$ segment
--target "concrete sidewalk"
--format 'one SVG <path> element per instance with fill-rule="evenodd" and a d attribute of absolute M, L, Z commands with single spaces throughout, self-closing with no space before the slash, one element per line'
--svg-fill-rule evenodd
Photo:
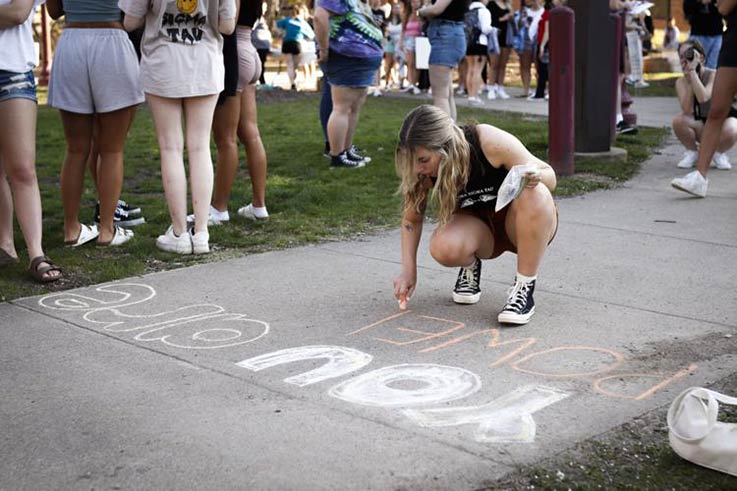
<path fill-rule="evenodd" d="M 693 199 L 668 187 L 682 150 L 672 140 L 647 162 L 638 176 L 621 188 L 560 201 L 560 229 L 541 270 L 536 295 L 537 313 L 528 327 L 500 328 L 495 320 L 516 269 L 512 254 L 484 263 L 482 301 L 473 306 L 453 305 L 450 295 L 457 271 L 438 266 L 427 254 L 428 223 L 420 250 L 419 287 L 406 312 L 398 312 L 390 281 L 400 270 L 399 232 L 395 230 L 354 241 L 327 243 L 149 275 L 103 285 L 0 304 L 1 441 L 0 489 L 476 489 L 501 477 L 519 465 L 534 463 L 670 402 L 685 387 L 712 383 L 737 371 L 737 283 L 733 271 L 737 241 L 737 172 L 712 171 L 708 199 Z M 663 101 L 640 101 L 640 114 L 653 114 Z"/>

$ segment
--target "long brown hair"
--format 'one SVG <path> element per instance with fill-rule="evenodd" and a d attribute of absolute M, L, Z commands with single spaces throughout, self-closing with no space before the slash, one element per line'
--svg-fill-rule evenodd
<path fill-rule="evenodd" d="M 399 132 L 399 141 L 395 154 L 395 164 L 397 175 L 401 179 L 399 191 L 404 197 L 404 211 L 413 210 L 421 214 L 421 205 L 425 200 L 428 192 L 426 186 L 414 170 L 415 153 L 417 148 L 422 147 L 441 155 L 437 179 L 433 188 L 432 199 L 438 206 L 438 218 L 441 224 L 446 224 L 455 210 L 458 192 L 465 187 L 468 179 L 470 156 L 470 147 L 462 129 L 454 123 L 447 113 L 434 106 L 422 105 L 412 110 L 406 117 Z"/>

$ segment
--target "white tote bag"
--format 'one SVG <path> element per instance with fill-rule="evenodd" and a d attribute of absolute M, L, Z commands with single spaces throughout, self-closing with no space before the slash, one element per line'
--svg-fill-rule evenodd
<path fill-rule="evenodd" d="M 737 405 L 737 399 L 708 389 L 695 387 L 686 390 L 679 395 L 670 406 L 667 416 L 669 431 L 669 440 L 672 448 L 679 456 L 696 464 L 732 475 L 737 477 L 737 424 L 718 421 L 719 402 L 730 405 Z"/>
<path fill-rule="evenodd" d="M 428 38 L 424 36 L 419 36 L 415 38 L 415 53 L 416 69 L 429 69 L 429 60 L 431 48 L 430 43 Z"/>

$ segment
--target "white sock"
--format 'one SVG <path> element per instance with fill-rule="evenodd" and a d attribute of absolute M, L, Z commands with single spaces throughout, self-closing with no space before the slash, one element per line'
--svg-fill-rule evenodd
<path fill-rule="evenodd" d="M 618 124 L 623 121 L 623 114 L 621 113 L 617 113 L 616 118 L 616 124 Z"/>
<path fill-rule="evenodd" d="M 520 274 L 522 273 L 517 272 L 516 275 L 516 281 L 518 282 L 525 283 L 529 283 L 535 280 L 536 280 L 537 276 L 527 276 Z"/>
<path fill-rule="evenodd" d="M 261 218 L 265 218 L 269 216 L 266 207 L 255 207 L 255 206 L 251 204 L 251 208 L 255 216 Z"/>

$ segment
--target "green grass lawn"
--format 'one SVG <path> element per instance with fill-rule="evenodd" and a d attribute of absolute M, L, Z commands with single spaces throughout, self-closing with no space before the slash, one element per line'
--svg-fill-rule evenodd
<path fill-rule="evenodd" d="M 363 110 L 355 142 L 374 158 L 366 168 L 357 170 L 331 169 L 322 154 L 323 140 L 318 118 L 318 96 L 300 95 L 288 101 L 263 103 L 259 107 L 259 122 L 269 161 L 267 204 L 271 218 L 267 223 L 255 224 L 237 216 L 235 210 L 250 201 L 250 183 L 243 163 L 231 200 L 231 223 L 210 229 L 212 254 L 203 256 L 182 256 L 158 251 L 153 241 L 170 223 L 161 183 L 158 148 L 149 111 L 143 106 L 138 112 L 126 144 L 123 198 L 143 208 L 147 223 L 135 228 L 136 239 L 119 248 L 98 248 L 93 243 L 73 250 L 63 246 L 63 216 L 59 190 L 59 174 L 64 152 L 64 138 L 59 116 L 55 110 L 40 105 L 38 116 L 37 166 L 44 210 L 44 246 L 47 254 L 63 267 L 66 278 L 48 286 L 34 284 L 24 271 L 28 261 L 20 233 L 16 227 L 16 246 L 21 255 L 21 264 L 0 269 L 0 301 L 57 290 L 98 283 L 156 271 L 325 240 L 339 239 L 399 225 L 400 197 L 395 194 L 398 183 L 393 164 L 393 154 L 401 121 L 417 101 L 393 98 L 370 99 Z M 560 179 L 556 195 L 563 197 L 612 186 L 631 177 L 665 136 L 666 130 L 642 128 L 638 136 L 622 138 L 617 144 L 630 152 L 630 162 L 620 165 L 579 162 L 575 176 Z M 477 110 L 462 110 L 458 118 L 491 123 L 515 134 L 537 155 L 545 160 L 547 140 L 546 120 Z M 91 224 L 95 199 L 94 187 L 88 177 L 84 192 L 81 220 Z"/>

